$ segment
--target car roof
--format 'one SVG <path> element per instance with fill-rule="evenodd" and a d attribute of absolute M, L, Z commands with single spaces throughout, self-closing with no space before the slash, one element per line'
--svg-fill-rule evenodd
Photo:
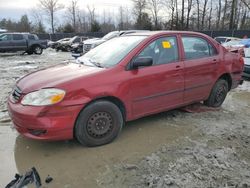
<path fill-rule="evenodd" d="M 221 38 L 234 39 L 239 39 L 241 38 L 233 37 L 222 36 L 218 36 L 214 38 Z"/>
<path fill-rule="evenodd" d="M 209 36 L 202 33 L 190 31 L 180 31 L 170 30 L 166 30 L 164 31 L 154 31 L 138 32 L 127 34 L 125 35 L 128 36 L 150 36 L 157 35 L 172 34 L 183 34 L 194 35 L 198 35 L 207 37 Z"/>

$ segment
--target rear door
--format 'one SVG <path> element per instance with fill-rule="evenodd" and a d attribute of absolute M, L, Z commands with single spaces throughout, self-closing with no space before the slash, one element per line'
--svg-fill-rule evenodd
<path fill-rule="evenodd" d="M 185 70 L 184 74 L 185 82 L 185 86 L 184 99 L 185 103 L 189 103 L 206 99 L 209 95 L 217 73 L 218 61 L 220 61 L 216 48 L 204 38 L 197 36 L 182 36 L 182 40 L 184 55 L 184 62 Z"/>
<path fill-rule="evenodd" d="M 13 47 L 17 52 L 18 50 L 22 51 L 27 49 L 27 41 L 22 34 L 13 34 Z"/>
<path fill-rule="evenodd" d="M 130 70 L 130 95 L 132 103 L 132 109 L 134 117 L 139 117 L 158 112 L 177 106 L 183 103 L 184 78 L 183 71 L 183 62 L 180 61 L 178 47 L 177 36 L 167 36 L 165 37 L 159 38 L 153 41 L 144 48 L 136 57 L 151 57 L 153 60 L 153 65 L 148 67 L 141 67 L 134 70 Z"/>

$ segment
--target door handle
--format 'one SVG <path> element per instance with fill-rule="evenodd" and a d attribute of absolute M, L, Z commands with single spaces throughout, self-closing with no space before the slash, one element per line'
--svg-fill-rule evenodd
<path fill-rule="evenodd" d="M 182 66 L 178 65 L 177 64 L 176 69 L 180 69 L 181 67 Z"/>
<path fill-rule="evenodd" d="M 213 64 L 217 64 L 217 59 L 213 59 L 212 62 Z"/>

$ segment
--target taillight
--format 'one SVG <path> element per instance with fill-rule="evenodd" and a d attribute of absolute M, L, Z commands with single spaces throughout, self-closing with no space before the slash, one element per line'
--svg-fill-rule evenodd
<path fill-rule="evenodd" d="M 239 61 L 241 65 L 242 63 L 243 68 L 244 66 L 244 58 L 242 57 L 240 57 Z"/>

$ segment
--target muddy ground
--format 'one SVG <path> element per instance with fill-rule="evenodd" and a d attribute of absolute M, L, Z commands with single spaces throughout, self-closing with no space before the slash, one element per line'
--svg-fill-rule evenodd
<path fill-rule="evenodd" d="M 140 119 L 126 124 L 120 137 L 114 142 L 108 145 L 94 148 L 83 147 L 75 141 L 49 142 L 43 142 L 26 139 L 19 135 L 12 127 L 6 108 L 6 99 L 16 80 L 23 75 L 35 70 L 60 63 L 71 58 L 69 53 L 57 53 L 52 50 L 46 50 L 42 56 L 11 54 L 0 54 L 0 61 L 0 187 L 3 187 L 14 178 L 15 173 L 23 173 L 35 165 L 43 181 L 43 187 L 106 187 L 110 188 L 125 187 L 191 187 L 216 187 L 243 188 L 250 187 L 250 83 L 246 82 L 235 90 L 231 91 L 222 107 L 218 110 L 198 113 L 188 113 L 181 110 L 166 112 Z M 55 179 L 49 184 L 45 184 L 44 180 L 49 175 Z"/>

